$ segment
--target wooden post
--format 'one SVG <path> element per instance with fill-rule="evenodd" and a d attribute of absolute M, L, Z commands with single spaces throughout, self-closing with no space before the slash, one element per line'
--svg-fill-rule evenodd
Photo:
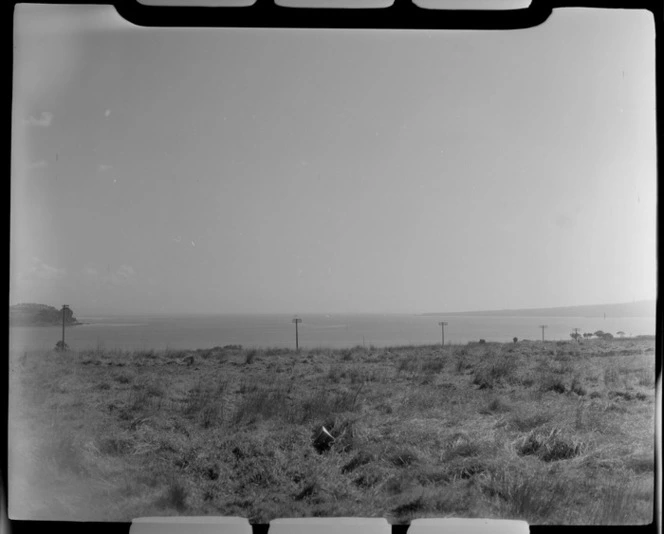
<path fill-rule="evenodd" d="M 70 308 L 69 307 L 68 305 L 63 305 L 62 308 L 62 350 L 64 350 L 65 346 L 65 316 L 66 310 Z"/>
<path fill-rule="evenodd" d="M 295 324 L 296 328 L 296 351 L 300 352 L 299 351 L 299 342 L 298 329 L 298 325 L 301 321 L 302 323 L 302 319 L 296 317 L 291 321 Z"/>
<path fill-rule="evenodd" d="M 444 327 L 449 323 L 445 322 L 441 322 L 437 323 L 441 326 L 442 332 L 442 345 L 444 348 Z"/>
<path fill-rule="evenodd" d="M 541 325 L 539 326 L 542 330 L 542 341 L 543 343 L 545 339 L 544 338 L 544 329 L 547 328 L 548 325 Z"/>

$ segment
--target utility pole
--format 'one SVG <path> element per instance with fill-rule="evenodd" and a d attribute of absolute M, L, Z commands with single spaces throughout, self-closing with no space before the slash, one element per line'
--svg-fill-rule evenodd
<path fill-rule="evenodd" d="M 548 327 L 548 325 L 539 325 L 539 326 L 542 330 L 542 342 L 546 341 L 545 340 L 544 337 L 544 329 Z"/>
<path fill-rule="evenodd" d="M 302 322 L 302 319 L 301 319 L 297 317 L 292 320 L 296 327 L 296 351 L 300 352 L 299 351 L 299 345 L 298 328 L 298 324 Z"/>
<path fill-rule="evenodd" d="M 66 312 L 69 308 L 70 307 L 66 304 L 62 306 L 62 349 L 64 352 L 65 348 L 65 316 Z"/>
<path fill-rule="evenodd" d="M 444 348 L 444 327 L 449 324 L 446 322 L 441 322 L 437 323 L 441 326 L 442 334 L 442 345 Z"/>

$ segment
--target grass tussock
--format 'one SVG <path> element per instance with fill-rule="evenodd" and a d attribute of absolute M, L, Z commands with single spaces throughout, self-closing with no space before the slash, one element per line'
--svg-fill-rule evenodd
<path fill-rule="evenodd" d="M 518 360 L 512 355 L 504 353 L 497 355 L 490 352 L 487 356 L 485 361 L 475 368 L 473 378 L 473 384 L 475 384 L 481 389 L 492 389 L 498 384 L 505 384 L 514 379 L 518 364 Z"/>
<path fill-rule="evenodd" d="M 573 437 L 567 434 L 558 427 L 549 428 L 545 427 L 541 427 L 531 431 L 526 437 L 520 440 L 516 447 L 518 454 L 524 456 L 529 455 L 533 455 L 545 462 L 550 462 L 571 459 L 581 454 L 586 447 L 584 442 Z"/>

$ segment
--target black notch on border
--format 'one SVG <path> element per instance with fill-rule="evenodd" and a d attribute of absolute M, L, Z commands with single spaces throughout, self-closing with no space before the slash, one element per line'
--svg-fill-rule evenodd
<path fill-rule="evenodd" d="M 549 17 L 556 2 L 544 0 L 532 0 L 531 5 L 524 9 L 487 11 L 481 10 L 444 10 L 420 8 L 410 0 L 394 0 L 393 6 L 378 8 L 307 8 L 280 6 L 269 0 L 257 0 L 252 6 L 232 7 L 210 7 L 150 6 L 142 4 L 135 0 L 119 0 L 113 3 L 119 14 L 129 22 L 139 26 L 155 27 L 226 27 L 277 28 L 294 28 L 383 29 L 446 29 L 499 30 L 528 28 L 540 25 Z"/>

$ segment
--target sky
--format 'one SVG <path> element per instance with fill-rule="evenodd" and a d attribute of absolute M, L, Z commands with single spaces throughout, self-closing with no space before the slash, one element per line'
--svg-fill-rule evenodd
<path fill-rule="evenodd" d="M 654 23 L 648 11 L 559 9 L 541 27 L 508 31 L 427 31 L 141 28 L 124 21 L 111 6 L 17 5 L 15 23 L 10 260 L 10 303 L 70 304 L 75 313 L 419 313 L 611 303 L 656 298 L 656 173 Z"/>

